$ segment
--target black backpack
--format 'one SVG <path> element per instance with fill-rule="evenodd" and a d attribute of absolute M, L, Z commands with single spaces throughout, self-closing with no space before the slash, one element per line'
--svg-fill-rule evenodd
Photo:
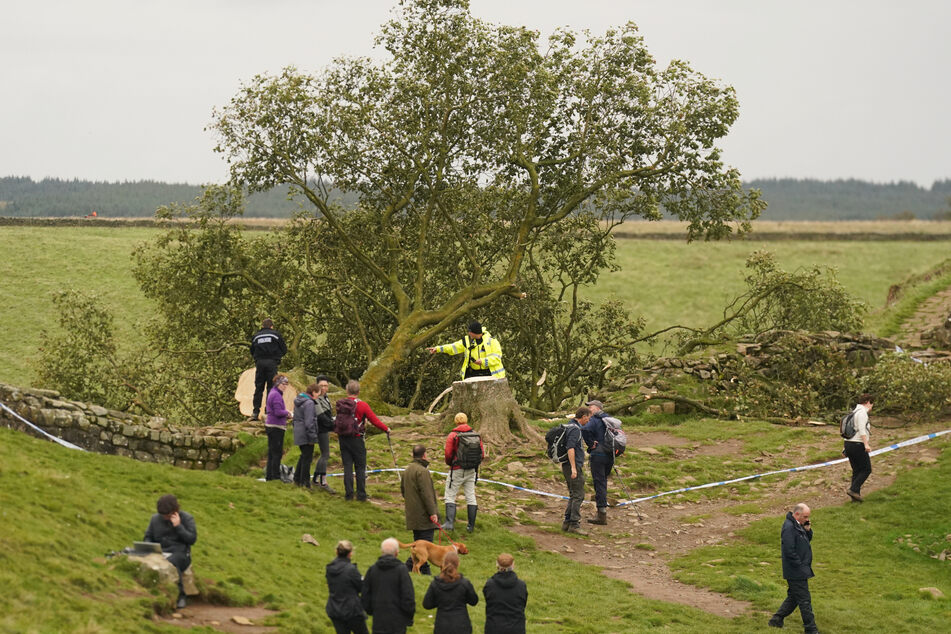
<path fill-rule="evenodd" d="M 855 410 L 847 414 L 841 419 L 840 426 L 840 435 L 845 439 L 850 439 L 855 435 L 856 431 L 854 420 Z"/>
<path fill-rule="evenodd" d="M 456 449 L 453 461 L 453 466 L 457 466 L 463 469 L 477 469 L 482 462 L 483 456 L 481 438 L 478 432 L 472 431 L 465 432 L 456 432 L 457 442 Z"/>
<path fill-rule="evenodd" d="M 547 432 L 545 437 L 547 444 L 547 455 L 554 463 L 559 464 L 568 462 L 567 434 L 571 427 L 575 423 L 565 423 L 553 427 Z"/>
<path fill-rule="evenodd" d="M 365 426 L 357 421 L 355 412 L 356 408 L 356 399 L 344 398 L 336 401 L 336 416 L 334 420 L 334 430 L 337 435 L 343 437 L 352 437 L 364 434 Z"/>

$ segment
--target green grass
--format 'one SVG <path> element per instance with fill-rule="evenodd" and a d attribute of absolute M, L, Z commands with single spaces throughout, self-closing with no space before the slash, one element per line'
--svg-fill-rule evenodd
<path fill-rule="evenodd" d="M 937 293 L 951 287 L 951 273 L 927 282 L 916 285 L 899 300 L 896 304 L 885 311 L 871 315 L 866 321 L 868 327 L 881 337 L 888 337 L 898 333 L 903 323 L 911 317 L 925 301 Z"/>
<path fill-rule="evenodd" d="M 734 297 L 745 290 L 744 267 L 747 256 L 755 250 L 768 250 L 775 254 L 778 267 L 788 270 L 820 264 L 836 267 L 840 281 L 848 291 L 867 303 L 873 311 L 883 306 L 890 286 L 916 273 L 925 272 L 947 257 L 948 243 L 900 241 L 876 242 L 834 241 L 813 242 L 801 241 L 764 242 L 757 240 L 684 244 L 680 241 L 618 240 L 618 271 L 602 275 L 598 285 L 587 293 L 588 297 L 599 301 L 610 298 L 620 299 L 632 312 L 645 316 L 648 332 L 676 324 L 695 326 L 709 325 L 722 316 L 723 307 Z"/>
<path fill-rule="evenodd" d="M 815 578 L 809 582 L 820 631 L 847 632 L 947 632 L 951 613 L 951 561 L 934 560 L 931 555 L 951 547 L 948 540 L 951 497 L 946 494 L 946 483 L 951 476 L 951 442 L 938 440 L 932 445 L 943 450 L 936 466 L 904 472 L 890 488 L 866 495 L 866 503 L 815 509 L 812 515 Z M 759 610 L 774 612 L 785 596 L 779 553 L 779 539 L 782 517 L 758 521 L 738 532 L 738 537 L 727 545 L 700 548 L 671 562 L 679 580 L 713 589 L 750 602 Z M 918 588 L 937 586 L 947 598 L 936 600 L 921 598 Z M 799 619 L 797 612 L 786 623 L 795 630 Z M 921 553 L 903 543 L 908 534 Z"/>
<path fill-rule="evenodd" d="M 180 631 L 149 620 L 157 607 L 167 611 L 174 597 L 138 586 L 131 566 L 103 555 L 140 539 L 159 495 L 176 492 L 184 509 L 196 515 L 199 538 L 193 550 L 194 569 L 204 596 L 233 605 L 257 604 L 280 611 L 270 622 L 284 632 L 326 631 L 324 565 L 331 560 L 335 541 L 346 537 L 356 544 L 354 559 L 363 573 L 377 559 L 379 541 L 390 535 L 409 541 L 400 509 L 344 502 L 341 496 L 313 495 L 279 483 L 263 483 L 218 472 L 196 472 L 126 459 L 67 450 L 8 429 L 0 429 L 0 506 L 3 526 L 0 542 L 0 631 L 59 632 Z M 502 550 L 514 553 L 518 572 L 529 584 L 528 624 L 530 632 L 627 632 L 662 626 L 669 631 L 743 632 L 753 625 L 749 619 L 724 620 L 683 606 L 647 600 L 630 593 L 625 583 L 603 577 L 598 569 L 586 567 L 534 546 L 532 541 L 510 533 L 490 513 L 482 514 L 479 530 L 465 539 L 472 553 L 462 559 L 462 571 L 479 590 L 494 570 L 494 558 Z M 414 632 L 431 632 L 431 613 L 420 606 L 429 578 L 414 577 L 418 610 Z M 393 473 L 371 479 L 370 495 L 378 499 L 392 498 L 397 484 Z M 476 631 L 483 629 L 484 605 L 469 610 Z M 610 607 L 593 611 L 590 594 L 582 589 L 598 587 L 599 605 Z M 300 542 L 302 533 L 310 533 L 321 543 L 318 548 Z"/>

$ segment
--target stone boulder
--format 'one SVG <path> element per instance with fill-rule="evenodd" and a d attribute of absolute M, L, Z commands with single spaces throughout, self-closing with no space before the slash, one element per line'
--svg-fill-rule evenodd
<path fill-rule="evenodd" d="M 145 555 L 129 555 L 129 560 L 138 563 L 143 574 L 139 575 L 138 580 L 145 585 L 167 586 L 170 596 L 177 596 L 178 590 L 178 570 L 163 555 L 156 553 L 150 553 Z M 191 596 L 199 595 L 199 591 L 195 583 L 193 569 L 190 565 L 182 577 L 183 584 L 186 595 Z"/>

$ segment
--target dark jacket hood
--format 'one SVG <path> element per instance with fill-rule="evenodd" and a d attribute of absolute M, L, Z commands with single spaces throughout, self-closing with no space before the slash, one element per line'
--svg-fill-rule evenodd
<path fill-rule="evenodd" d="M 305 402 L 309 400 L 313 401 L 312 397 L 306 393 L 301 393 L 294 399 L 294 405 L 295 409 L 301 406 Z"/>
<path fill-rule="evenodd" d="M 347 571 L 352 565 L 351 559 L 344 557 L 337 557 L 327 565 L 327 573 L 334 575 L 340 575 Z"/>
<path fill-rule="evenodd" d="M 400 561 L 397 557 L 390 555 L 382 555 L 377 561 L 375 565 L 380 569 L 387 570 L 400 566 L 405 566 L 404 562 Z"/>
<path fill-rule="evenodd" d="M 441 590 L 449 590 L 459 585 L 462 578 L 461 575 L 456 581 L 450 582 L 445 580 L 439 576 L 435 576 L 432 581 L 432 584 L 439 588 Z"/>
<path fill-rule="evenodd" d="M 498 572 L 492 577 L 500 587 L 507 589 L 513 588 L 519 579 L 514 571 L 507 571 L 505 572 Z"/>

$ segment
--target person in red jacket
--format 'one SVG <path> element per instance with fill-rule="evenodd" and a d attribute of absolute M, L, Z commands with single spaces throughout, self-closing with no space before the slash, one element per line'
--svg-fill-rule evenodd
<path fill-rule="evenodd" d="M 388 435 L 390 430 L 377 416 L 367 403 L 358 399 L 360 385 L 358 381 L 350 380 L 346 387 L 347 397 L 337 401 L 337 413 L 335 421 L 335 430 L 338 435 L 341 458 L 343 463 L 345 496 L 346 500 L 354 500 L 353 470 L 356 469 L 356 500 L 366 502 L 367 496 L 365 488 L 366 472 L 365 421 L 368 419 L 376 427 Z"/>
<path fill-rule="evenodd" d="M 467 506 L 467 531 L 473 532 L 477 513 L 477 503 L 475 492 L 478 466 L 485 454 L 481 439 L 468 424 L 467 414 L 461 412 L 456 414 L 454 420 L 456 426 L 448 435 L 445 443 L 444 454 L 445 462 L 451 468 L 446 483 L 444 497 L 447 522 L 441 527 L 445 530 L 453 530 L 456 514 L 456 499 L 459 489 L 463 488 Z M 473 442 L 478 441 L 478 450 L 474 455 L 464 456 L 459 453 L 460 433 L 472 437 Z"/>

